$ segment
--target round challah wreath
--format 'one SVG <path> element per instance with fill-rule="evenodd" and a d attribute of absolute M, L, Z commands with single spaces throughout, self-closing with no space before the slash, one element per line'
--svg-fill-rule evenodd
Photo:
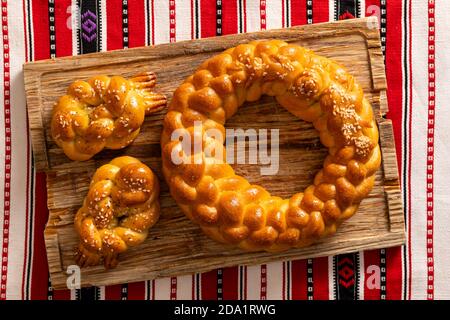
<path fill-rule="evenodd" d="M 187 216 L 199 225 L 207 235 L 218 241 L 234 245 L 246 250 L 278 251 L 308 245 L 320 238 L 334 233 L 339 225 L 355 213 L 361 200 L 367 196 L 374 185 L 375 173 L 380 166 L 381 156 L 378 142 L 379 136 L 371 105 L 364 96 L 362 89 L 342 66 L 305 48 L 281 41 L 256 41 L 229 49 L 205 61 L 175 92 L 164 121 L 164 128 L 161 139 L 163 171 L 173 197 Z M 219 130 L 225 136 L 224 124 L 245 101 L 257 101 L 263 94 L 274 96 L 281 105 L 299 118 L 312 123 L 319 133 L 321 141 L 329 150 L 322 169 L 316 174 L 313 184 L 307 187 L 304 192 L 295 194 L 289 200 L 273 196 L 261 186 L 251 184 L 244 178 L 235 174 L 231 166 L 214 155 L 206 155 L 204 151 L 206 147 L 222 148 L 221 153 L 225 160 L 225 147 L 213 137 L 202 134 L 200 154 L 190 154 L 179 139 L 172 139 L 172 134 L 176 129 L 194 137 L 194 123 L 202 123 L 202 133 L 209 129 Z M 201 161 L 186 161 L 179 163 L 172 158 L 173 153 L 189 159 L 200 156 Z"/>
<path fill-rule="evenodd" d="M 111 268 L 116 266 L 118 262 L 118 255 L 130 247 L 139 245 L 146 239 L 149 229 L 158 221 L 160 213 L 159 198 L 159 181 L 150 168 L 133 157 L 124 156 L 113 159 L 110 163 L 104 165 L 97 169 L 92 179 L 88 193 L 81 208 L 77 212 L 74 223 L 76 230 L 80 237 L 80 243 L 76 251 L 76 262 L 81 266 L 96 265 L 103 262 L 106 268 Z"/>
<path fill-rule="evenodd" d="M 156 83 L 156 75 L 151 72 L 144 72 L 133 77 L 128 80 L 119 76 L 95 76 L 86 81 L 75 81 L 69 87 L 66 95 L 62 96 L 55 105 L 52 113 L 51 128 L 52 136 L 57 145 L 61 147 L 66 155 L 72 160 L 84 161 L 89 159 L 104 148 L 119 149 L 126 147 L 136 138 L 144 121 L 145 116 L 157 111 L 166 105 L 166 97 L 152 91 Z"/>

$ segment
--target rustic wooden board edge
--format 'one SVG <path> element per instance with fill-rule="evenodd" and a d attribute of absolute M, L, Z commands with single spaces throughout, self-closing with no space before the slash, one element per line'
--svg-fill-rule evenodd
<path fill-rule="evenodd" d="M 56 58 L 25 63 L 23 67 L 24 72 L 25 88 L 27 95 L 27 107 L 29 126 L 31 135 L 35 161 L 35 168 L 39 171 L 49 170 L 49 164 L 46 143 L 46 135 L 42 117 L 41 106 L 40 78 L 43 74 L 67 69 L 71 70 L 109 65 L 105 58 L 103 63 L 98 61 L 98 56 L 114 58 L 114 64 L 126 63 L 131 60 L 135 61 L 144 60 L 154 60 L 160 58 L 163 54 L 166 58 L 168 53 L 172 56 L 205 52 L 209 51 L 205 47 L 217 41 L 215 38 L 203 38 L 205 39 L 181 41 L 171 44 L 164 44 L 148 47 L 143 47 L 88 54 L 74 57 L 68 57 Z M 302 38 L 309 39 L 331 36 L 339 32 L 347 34 L 359 33 L 366 40 L 370 58 L 370 63 L 373 75 L 382 56 L 379 44 L 379 33 L 376 27 L 378 20 L 374 17 L 364 18 L 314 24 L 315 33 Z M 287 41 L 295 39 L 296 33 L 307 31 L 311 26 L 306 25 L 288 28 L 254 32 L 243 34 L 222 36 L 220 39 L 224 50 L 231 44 L 235 45 L 257 39 L 278 37 Z M 374 89 L 379 90 L 387 87 L 384 77 L 372 78 Z"/>
<path fill-rule="evenodd" d="M 272 256 L 269 255 L 256 261 L 249 259 L 243 263 L 238 263 L 233 259 L 223 262 L 210 264 L 207 266 L 198 268 L 195 272 L 200 273 L 207 272 L 218 268 L 222 268 L 236 266 L 237 264 L 249 266 L 277 261 L 288 261 L 294 259 L 300 259 L 313 258 L 355 252 L 362 250 L 369 250 L 383 248 L 388 248 L 403 245 L 405 241 L 405 232 L 397 231 L 387 233 L 381 240 L 380 237 L 369 237 L 360 241 L 359 244 L 351 248 L 337 249 L 333 248 L 328 251 L 323 251 L 319 254 L 312 253 L 300 254 L 296 250 L 287 251 L 284 259 L 276 255 Z M 127 274 L 122 272 L 120 281 L 114 281 L 107 277 L 105 279 L 96 281 L 86 281 L 81 274 L 81 287 L 112 285 L 117 284 L 151 280 L 159 278 L 185 275 L 193 273 L 171 269 L 165 272 L 139 273 L 139 276 L 131 275 L 127 278 Z M 66 270 L 59 269 L 54 265 L 50 273 L 53 288 L 56 290 L 63 289 L 67 289 L 65 286 L 67 278 Z M 52 246 L 53 253 L 55 254 L 60 251 L 55 249 L 56 241 Z"/>
<path fill-rule="evenodd" d="M 62 261 L 61 256 L 59 244 L 58 233 L 55 228 L 50 228 L 46 227 L 44 231 L 44 238 L 50 274 L 58 273 L 63 271 L 62 265 Z M 52 264 L 51 261 L 57 262 Z"/>

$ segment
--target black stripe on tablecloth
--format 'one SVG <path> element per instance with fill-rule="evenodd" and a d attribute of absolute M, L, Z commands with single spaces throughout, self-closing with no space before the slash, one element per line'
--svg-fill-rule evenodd
<path fill-rule="evenodd" d="M 386 46 L 387 38 L 386 40 L 387 30 L 387 11 L 386 0 L 380 0 L 380 34 L 383 54 L 385 55 Z"/>
<path fill-rule="evenodd" d="M 147 280 L 146 283 L 146 300 L 151 300 L 151 288 L 152 280 Z"/>
<path fill-rule="evenodd" d="M 386 59 L 386 45 L 387 41 L 386 37 L 387 33 L 387 11 L 386 0 L 380 0 L 380 34 L 382 53 Z M 386 255 L 386 250 L 381 248 L 380 253 L 380 276 L 381 280 L 380 287 L 380 299 L 385 300 L 386 298 L 386 278 L 387 274 Z"/>
<path fill-rule="evenodd" d="M 358 258 L 357 254 L 350 253 L 336 256 L 334 258 L 335 277 L 336 297 L 337 300 L 356 300 L 358 296 L 358 290 L 357 283 L 358 269 L 354 267 L 358 264 Z"/>
<path fill-rule="evenodd" d="M 55 0 L 48 0 L 48 9 L 49 29 L 49 35 L 50 51 L 50 55 L 51 59 L 56 57 L 56 43 L 55 22 Z"/>
<path fill-rule="evenodd" d="M 223 270 L 224 269 L 220 268 L 218 269 L 217 270 L 217 274 L 216 272 L 217 278 L 217 300 L 223 300 Z"/>
<path fill-rule="evenodd" d="M 285 25 L 286 27 L 290 27 L 291 25 L 291 15 L 290 10 L 291 12 L 291 1 L 289 0 L 284 0 L 285 2 L 285 21 L 286 21 Z"/>
<path fill-rule="evenodd" d="M 128 48 L 129 46 L 129 33 L 128 14 L 128 0 L 122 0 L 122 22 L 123 42 L 123 48 Z"/>
<path fill-rule="evenodd" d="M 128 284 L 122 284 L 121 287 L 121 300 L 128 300 Z"/>
<path fill-rule="evenodd" d="M 244 300 L 244 270 L 245 266 L 239 266 L 239 300 Z"/>
<path fill-rule="evenodd" d="M 345 19 L 345 18 L 353 16 L 353 17 L 357 17 L 361 16 L 361 4 L 359 0 L 334 0 L 334 19 L 336 20 Z"/>
<path fill-rule="evenodd" d="M 201 0 L 195 0 L 194 3 L 194 7 L 195 11 L 194 11 L 195 29 L 195 33 L 194 35 L 195 39 L 199 39 L 200 37 L 200 16 L 199 1 Z"/>
<path fill-rule="evenodd" d="M 196 299 L 199 300 L 200 300 L 201 297 L 200 292 L 200 280 L 201 282 L 200 274 L 198 273 L 195 275 L 196 279 L 196 289 L 195 287 L 196 293 Z"/>
<path fill-rule="evenodd" d="M 152 45 L 151 34 L 152 34 L 151 29 L 151 13 L 150 15 L 151 9 L 151 1 L 149 0 L 145 0 L 145 5 L 146 13 L 145 11 L 146 19 L 146 45 Z"/>
<path fill-rule="evenodd" d="M 244 31 L 244 6 L 243 1 L 245 0 L 238 0 L 238 33 L 243 33 Z"/>
<path fill-rule="evenodd" d="M 50 275 L 48 274 L 47 291 L 47 300 L 53 300 L 53 289 L 51 284 Z"/>
<path fill-rule="evenodd" d="M 218 36 L 222 35 L 222 0 L 216 0 L 216 35 Z"/>
<path fill-rule="evenodd" d="M 287 261 L 286 264 L 286 273 L 287 277 L 286 282 L 286 299 L 289 300 L 291 299 L 291 273 L 292 267 L 291 269 L 292 263 L 291 261 Z"/>
<path fill-rule="evenodd" d="M 32 23 L 31 4 L 31 0 L 26 0 L 27 23 L 28 45 L 29 57 L 28 61 L 32 61 L 34 60 L 33 45 L 33 35 L 32 37 L 33 32 Z"/>
<path fill-rule="evenodd" d="M 306 279 L 307 285 L 307 300 L 313 300 L 314 296 L 313 274 L 313 259 L 307 259 L 306 268 L 307 266 L 307 275 Z"/>
<path fill-rule="evenodd" d="M 101 27 L 102 29 L 101 20 L 101 9 L 100 0 L 91 1 L 85 0 L 77 0 L 78 8 L 80 8 L 80 27 L 78 31 L 78 35 L 77 39 L 78 43 L 78 53 L 81 54 L 87 53 L 98 52 L 101 50 Z"/>
<path fill-rule="evenodd" d="M 312 24 L 313 22 L 313 0 L 307 0 L 306 3 L 306 18 L 307 24 Z"/>
<path fill-rule="evenodd" d="M 381 300 L 385 300 L 386 298 L 386 276 L 387 272 L 386 267 L 386 249 L 381 249 L 380 252 L 380 298 Z"/>
<path fill-rule="evenodd" d="M 360 261 L 361 257 L 359 252 L 353 254 L 354 258 L 354 270 L 355 274 L 354 295 L 354 299 L 357 300 L 359 299 L 360 295 L 360 279 L 361 281 L 360 274 L 360 268 L 361 264 Z"/>
<path fill-rule="evenodd" d="M 86 287 L 88 288 L 77 289 L 76 292 L 76 300 L 86 300 L 91 301 L 96 300 L 100 300 L 100 288 L 98 287 Z"/>

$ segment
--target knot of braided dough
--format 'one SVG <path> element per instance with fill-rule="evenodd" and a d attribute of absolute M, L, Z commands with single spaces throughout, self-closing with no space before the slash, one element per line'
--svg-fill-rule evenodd
<path fill-rule="evenodd" d="M 54 107 L 51 122 L 51 130 L 52 136 L 57 145 L 61 147 L 66 155 L 72 160 L 84 161 L 89 159 L 104 148 L 115 149 L 120 149 L 129 145 L 137 136 L 143 123 L 145 116 L 159 110 L 167 104 L 165 95 L 151 92 L 156 83 L 156 77 L 154 73 L 149 72 L 139 74 L 128 80 L 119 76 L 108 77 L 104 76 L 95 76 L 86 81 L 75 81 L 69 87 L 66 95 L 62 96 Z"/>
<path fill-rule="evenodd" d="M 128 247 L 139 245 L 147 238 L 148 230 L 158 221 L 160 212 L 159 199 L 159 183 L 157 178 L 148 167 L 133 157 L 124 156 L 116 158 L 109 163 L 97 169 L 92 179 L 89 190 L 82 207 L 78 211 L 75 217 L 75 228 L 80 237 L 80 243 L 76 252 L 76 261 L 81 266 L 97 265 L 103 260 L 106 268 L 115 267 L 118 262 L 117 258 L 119 253 L 126 251 Z"/>
<path fill-rule="evenodd" d="M 373 187 L 376 171 L 380 165 L 379 136 L 371 105 L 364 97 L 362 89 L 342 66 L 307 49 L 281 41 L 273 40 L 243 44 L 225 51 L 205 61 L 175 92 L 164 121 L 164 128 L 161 140 L 163 171 L 172 195 L 186 215 L 200 226 L 207 235 L 218 241 L 234 245 L 246 250 L 258 250 L 277 251 L 309 245 L 321 237 L 334 233 L 339 224 L 353 215 L 362 199 L 366 197 Z M 321 141 L 329 150 L 322 169 L 316 174 L 313 184 L 307 187 L 304 192 L 295 194 L 289 200 L 274 196 L 260 186 L 251 184 L 244 178 L 235 174 L 234 170 L 226 162 L 225 147 L 214 138 L 203 133 L 202 148 L 183 149 L 183 144 L 179 140 L 171 141 L 171 135 L 176 128 L 192 136 L 194 132 L 194 122 L 201 122 L 203 131 L 213 128 L 225 134 L 224 124 L 245 101 L 257 101 L 263 94 L 274 96 L 281 105 L 299 118 L 312 123 L 319 133 Z M 196 157 L 197 161 L 178 163 L 171 158 L 172 154 L 178 154 L 183 157 Z M 208 155 L 202 151 L 212 146 L 217 150 Z M 224 160 L 216 158 L 215 154 L 222 154 Z M 189 154 L 197 150 L 201 151 L 193 156 Z"/>

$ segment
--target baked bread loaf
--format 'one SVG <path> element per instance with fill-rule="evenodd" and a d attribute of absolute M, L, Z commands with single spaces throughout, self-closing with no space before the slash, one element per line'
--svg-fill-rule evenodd
<path fill-rule="evenodd" d="M 81 266 L 88 266 L 100 264 L 103 260 L 105 268 L 114 268 L 118 262 L 118 255 L 130 247 L 137 246 L 145 240 L 149 230 L 157 221 L 160 215 L 159 196 L 159 183 L 157 178 L 148 167 L 135 158 L 127 156 L 117 158 L 97 169 L 92 179 L 88 193 L 81 208 L 77 212 L 74 223 L 76 230 L 80 237 L 80 243 L 76 251 L 76 262 Z"/>
<path fill-rule="evenodd" d="M 136 138 L 146 115 L 156 112 L 166 105 L 166 97 L 152 91 L 156 83 L 156 77 L 154 73 L 146 72 L 137 75 L 128 80 L 119 76 L 108 77 L 104 76 L 95 76 L 86 81 L 75 81 L 69 87 L 66 95 L 62 96 L 54 106 L 51 123 L 51 134 L 57 145 L 61 147 L 66 155 L 72 160 L 84 161 L 89 159 L 104 148 L 119 149 L 126 147 Z"/>
<path fill-rule="evenodd" d="M 309 245 L 320 238 L 334 233 L 339 225 L 355 213 L 361 200 L 367 196 L 374 185 L 375 173 L 380 165 L 379 133 L 371 105 L 354 79 L 342 66 L 305 48 L 281 41 L 257 41 L 231 48 L 205 61 L 175 92 L 164 121 L 164 128 L 161 139 L 163 171 L 173 197 L 187 216 L 201 227 L 206 234 L 215 240 L 249 250 L 281 251 L 289 248 Z M 275 97 L 282 106 L 299 118 L 312 123 L 319 133 L 321 141 L 329 150 L 322 169 L 317 173 L 312 184 L 301 193 L 294 194 L 289 200 L 273 196 L 261 186 L 251 184 L 243 177 L 236 175 L 231 166 L 226 163 L 225 146 L 214 137 L 205 135 L 206 130 L 216 129 L 225 137 L 224 124 L 245 101 L 257 101 L 263 94 Z M 180 139 L 171 139 L 175 131 L 184 133 L 194 141 L 194 121 L 201 125 L 201 146 L 193 146 L 187 151 Z M 174 161 L 173 154 L 185 161 Z M 206 155 L 205 150 L 216 150 Z"/>

